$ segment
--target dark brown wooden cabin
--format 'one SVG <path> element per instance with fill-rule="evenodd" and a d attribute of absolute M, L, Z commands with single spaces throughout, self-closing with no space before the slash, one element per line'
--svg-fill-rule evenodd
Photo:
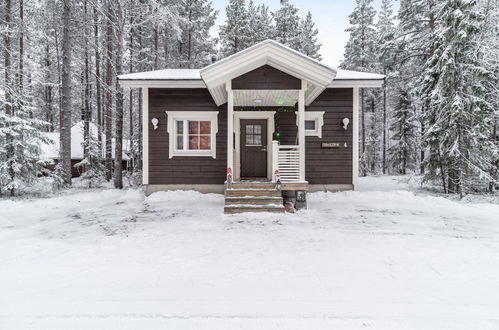
<path fill-rule="evenodd" d="M 229 173 L 229 180 L 239 185 L 244 183 L 272 185 L 279 181 L 282 189 L 292 191 L 341 190 L 354 189 L 358 174 L 358 133 L 359 89 L 363 87 L 380 87 L 385 79 L 383 75 L 334 69 L 271 40 L 267 40 L 202 69 L 169 69 L 118 76 L 122 87 L 133 87 L 142 89 L 144 170 L 143 181 L 148 193 L 160 190 L 191 189 L 207 192 L 222 192 Z"/>

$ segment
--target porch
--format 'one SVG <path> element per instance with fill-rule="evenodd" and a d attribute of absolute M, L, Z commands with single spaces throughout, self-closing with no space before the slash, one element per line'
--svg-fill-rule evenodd
<path fill-rule="evenodd" d="M 301 81 L 302 88 L 298 90 L 236 90 L 231 88 L 231 81 L 227 82 L 227 168 L 234 182 L 257 181 L 275 182 L 280 181 L 287 188 L 298 190 L 308 186 L 305 176 L 305 93 L 307 86 L 306 81 Z M 282 131 L 275 129 L 280 126 L 282 117 L 277 114 L 284 112 L 288 114 L 287 119 L 296 117 L 295 128 L 284 136 Z"/>
<path fill-rule="evenodd" d="M 306 81 L 300 81 L 301 89 L 296 90 L 248 89 L 232 89 L 232 80 L 226 83 L 228 99 L 227 106 L 227 167 L 228 179 L 224 189 L 225 199 L 224 213 L 264 212 L 281 213 L 285 211 L 294 211 L 297 204 L 297 194 L 300 194 L 303 207 L 306 203 L 305 193 L 308 189 L 308 183 L 305 178 L 305 93 L 307 86 Z M 288 119 L 295 116 L 296 129 L 284 139 L 280 131 L 276 129 L 283 118 L 277 114 L 283 112 L 287 115 Z"/>

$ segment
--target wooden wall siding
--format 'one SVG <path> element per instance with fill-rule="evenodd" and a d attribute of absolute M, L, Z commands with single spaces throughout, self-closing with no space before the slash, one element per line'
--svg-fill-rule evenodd
<path fill-rule="evenodd" d="M 226 104 L 221 106 L 217 107 L 207 89 L 149 89 L 149 119 L 157 117 L 160 121 L 157 130 L 153 130 L 151 124 L 149 130 L 149 184 L 223 184 L 226 178 L 226 148 L 227 138 L 226 134 L 227 120 Z M 209 157 L 174 157 L 169 160 L 169 136 L 167 130 L 167 117 L 165 113 L 167 111 L 219 111 L 218 118 L 218 131 L 216 139 L 217 151 L 216 159 Z"/>
<path fill-rule="evenodd" d="M 224 184 L 226 173 L 226 128 L 227 124 L 226 111 L 226 104 L 217 108 L 207 89 L 149 89 L 149 118 L 157 117 L 160 121 L 158 130 L 149 129 L 149 180 L 150 184 Z M 325 111 L 323 131 L 323 138 L 306 136 L 306 178 L 310 184 L 352 184 L 352 126 L 353 92 L 351 88 L 344 89 L 326 89 L 310 106 L 306 107 L 306 111 Z M 174 157 L 170 160 L 168 155 L 169 139 L 166 125 L 167 121 L 165 110 L 172 111 L 218 111 L 217 158 L 205 157 Z M 276 117 L 276 123 L 281 134 L 281 144 L 296 144 L 296 136 L 297 132 L 295 112 L 296 108 L 290 108 L 262 107 L 261 110 L 277 110 Z M 321 149 L 321 142 L 335 142 L 341 144 L 340 148 L 332 149 Z M 351 120 L 347 132 L 342 127 L 341 122 L 346 116 Z M 342 146 L 345 142 L 349 145 L 346 149 Z M 251 107 L 251 111 L 259 109 Z"/>
<path fill-rule="evenodd" d="M 324 125 L 322 129 L 322 139 L 314 136 L 306 136 L 306 167 L 305 172 L 306 180 L 311 184 L 352 184 L 352 131 L 353 93 L 352 89 L 344 88 L 346 89 L 326 89 L 310 106 L 306 107 L 306 111 L 325 111 L 324 118 Z M 297 144 L 296 136 L 297 132 L 295 109 L 291 111 L 276 113 L 276 123 L 281 134 L 280 143 L 293 145 Z M 340 148 L 328 149 L 322 149 L 320 145 L 324 142 L 341 143 Z M 350 124 L 346 132 L 342 127 L 342 119 L 346 117 L 350 119 Z M 342 147 L 346 141 L 348 148 Z"/>
<path fill-rule="evenodd" d="M 268 65 L 265 65 L 240 76 L 232 80 L 232 88 L 240 90 L 263 90 L 267 89 L 284 90 L 293 89 L 297 90 L 301 89 L 301 80 L 274 68 Z"/>
<path fill-rule="evenodd" d="M 306 107 L 306 111 L 325 111 L 322 139 L 310 136 L 306 136 L 306 178 L 310 184 L 352 184 L 352 126 L 353 104 L 353 90 L 350 88 L 343 89 L 326 89 L 310 106 Z M 320 144 L 324 142 L 333 142 L 340 143 L 340 148 L 330 149 L 322 149 Z M 346 117 L 350 119 L 348 130 L 344 130 L 342 126 L 342 120 Z M 346 141 L 347 149 L 343 146 Z"/>

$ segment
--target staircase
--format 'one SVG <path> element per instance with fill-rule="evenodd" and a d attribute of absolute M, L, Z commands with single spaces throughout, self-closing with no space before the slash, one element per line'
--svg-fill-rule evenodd
<path fill-rule="evenodd" d="M 263 182 L 238 182 L 232 184 L 232 189 L 225 188 L 225 199 L 224 214 L 230 214 L 252 212 L 261 212 L 284 213 L 283 199 L 282 196 L 281 191 L 275 188 L 275 183 Z"/>

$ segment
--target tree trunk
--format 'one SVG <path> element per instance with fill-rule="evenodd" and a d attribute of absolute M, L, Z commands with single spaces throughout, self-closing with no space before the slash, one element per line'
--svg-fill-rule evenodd
<path fill-rule="evenodd" d="M 60 138 L 60 162 L 62 179 L 65 185 L 71 185 L 71 38 L 70 34 L 71 10 L 71 0 L 64 0 L 63 21 L 62 56 L 62 94 Z"/>
<path fill-rule="evenodd" d="M 106 180 L 110 181 L 112 177 L 112 106 L 112 95 L 111 91 L 113 78 L 112 66 L 113 52 L 113 26 L 111 21 L 112 9 L 112 1 L 108 0 L 107 7 L 107 20 L 106 39 L 107 47 L 106 70 L 106 101 L 105 124 L 105 154 L 106 176 Z"/>
<path fill-rule="evenodd" d="M 129 151 L 132 164 L 132 173 L 135 169 L 134 145 L 133 141 L 134 137 L 133 114 L 133 90 L 130 88 L 129 95 Z M 134 48 L 133 41 L 133 37 L 134 31 L 133 27 L 134 21 L 132 16 L 129 21 L 131 26 L 129 38 L 130 37 L 129 43 L 130 41 L 130 61 L 129 72 L 132 73 L 133 71 L 133 57 L 134 53 L 133 52 Z"/>
<path fill-rule="evenodd" d="M 364 88 L 362 88 L 361 91 L 361 98 L 360 102 L 361 106 L 361 127 L 362 133 L 361 140 L 362 138 L 361 145 L 361 158 L 363 158 L 365 154 L 366 141 L 365 136 L 365 125 L 364 96 Z M 364 168 L 362 171 L 362 176 L 366 176 L 366 171 Z"/>
<path fill-rule="evenodd" d="M 85 89 L 84 96 L 84 158 L 87 158 L 89 154 L 90 138 L 90 122 L 91 116 L 89 100 L 90 98 L 89 72 L 89 54 L 87 29 L 85 29 L 84 34 L 84 48 L 85 57 L 84 61 L 85 65 L 84 80 Z M 85 21 L 87 18 L 87 0 L 84 1 L 84 5 Z"/>
<path fill-rule="evenodd" d="M 24 72 L 24 11 L 23 0 L 19 0 L 19 11 L 20 23 L 19 46 L 19 72 L 18 76 L 19 80 L 19 90 L 21 97 L 23 94 L 23 88 L 24 90 L 23 82 L 24 76 L 23 78 Z"/>
<path fill-rule="evenodd" d="M 51 63 L 50 58 L 50 51 L 49 44 L 48 41 L 45 47 L 45 79 L 48 83 L 45 87 L 45 91 L 44 95 L 45 99 L 46 117 L 46 120 L 49 124 L 49 131 L 52 132 L 54 131 L 53 102 L 53 98 L 52 91 L 53 87 L 50 83 L 51 79 L 50 78 L 51 74 L 50 73 L 50 67 Z"/>
<path fill-rule="evenodd" d="M 95 58 L 95 62 L 96 96 L 97 120 L 98 134 L 98 140 L 100 148 L 102 148 L 102 129 L 103 125 L 102 118 L 101 92 L 101 79 L 100 68 L 101 64 L 100 60 L 99 41 L 99 34 L 98 19 L 97 4 L 94 4 L 93 8 L 94 28 L 94 36 Z"/>
<path fill-rule="evenodd" d="M 116 78 L 116 111 L 115 134 L 115 152 L 114 175 L 114 184 L 116 188 L 121 189 L 123 188 L 122 172 L 122 158 L 123 150 L 122 146 L 123 138 L 123 91 Z M 115 14 L 116 40 L 117 44 L 116 55 L 116 62 L 115 66 L 116 70 L 116 75 L 122 74 L 123 56 L 124 28 L 124 23 L 123 12 L 120 0 L 115 2 L 116 8 Z"/>
<path fill-rule="evenodd" d="M 11 42 L 11 15 L 12 5 L 10 0 L 5 0 L 4 11 L 4 19 L 5 29 L 3 38 L 4 40 L 4 61 L 5 87 L 5 101 L 4 108 L 6 116 L 12 116 L 14 111 L 11 102 L 13 101 L 10 77 L 12 45 Z M 7 133 L 6 136 L 6 151 L 7 161 L 13 158 L 15 152 L 13 142 L 13 138 L 11 134 Z M 9 168 L 9 175 L 12 182 L 14 180 L 15 174 L 13 164 L 8 164 Z M 12 196 L 15 192 L 13 187 L 10 191 Z"/>
<path fill-rule="evenodd" d="M 387 126 L 386 128 L 387 121 L 386 96 L 386 80 L 384 85 L 383 83 L 383 138 L 382 136 L 383 140 L 382 161 L 382 174 L 386 174 L 387 165 L 386 162 L 386 152 L 387 146 L 386 148 L 387 142 Z M 386 75 L 386 67 L 384 71 L 385 77 Z"/>

